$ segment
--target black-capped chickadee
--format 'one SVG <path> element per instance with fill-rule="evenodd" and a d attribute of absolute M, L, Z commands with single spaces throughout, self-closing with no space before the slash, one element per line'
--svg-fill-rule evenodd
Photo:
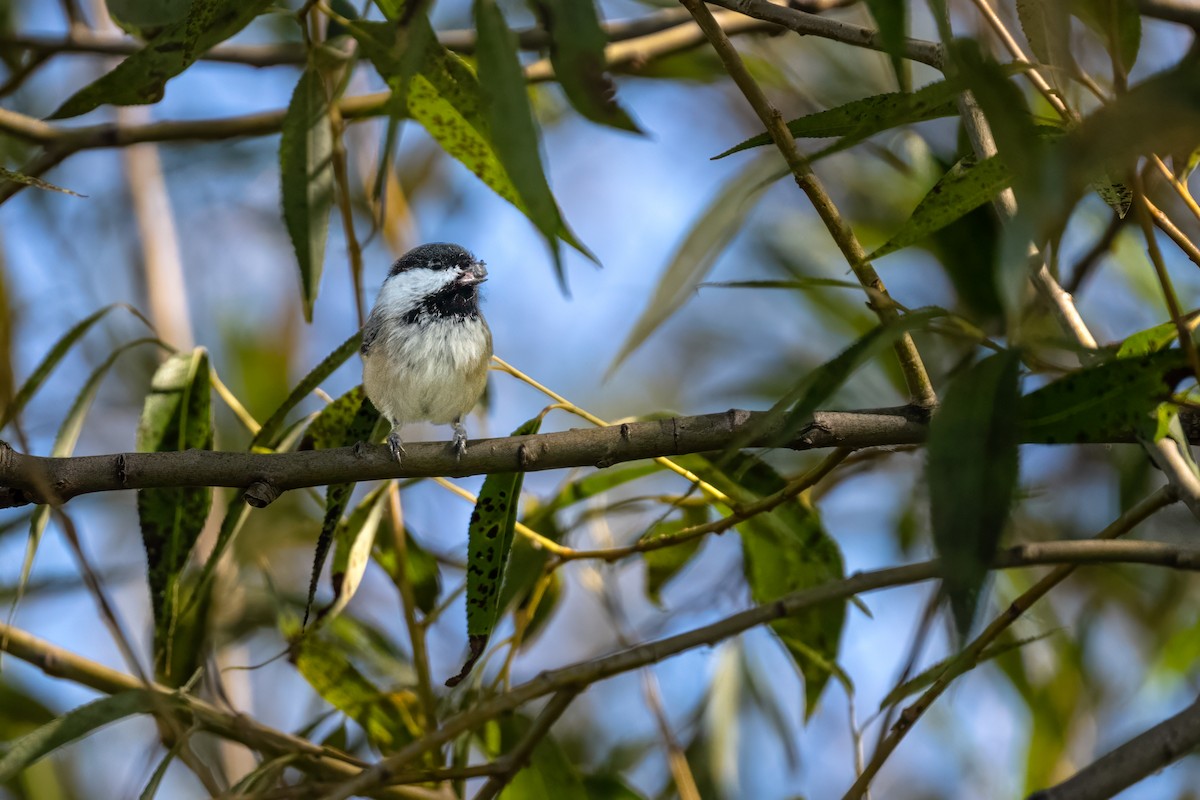
<path fill-rule="evenodd" d="M 375 305 L 362 331 L 363 382 L 366 395 L 393 427 L 386 441 L 393 457 L 398 463 L 404 453 L 399 431 L 405 423 L 423 421 L 453 425 L 452 447 L 459 458 L 466 451 L 467 437 L 462 418 L 473 409 L 485 389 L 492 350 L 491 333 L 479 307 L 478 285 L 488 278 L 484 263 L 456 244 L 424 244 L 409 251 L 394 263 L 382 286 Z"/>

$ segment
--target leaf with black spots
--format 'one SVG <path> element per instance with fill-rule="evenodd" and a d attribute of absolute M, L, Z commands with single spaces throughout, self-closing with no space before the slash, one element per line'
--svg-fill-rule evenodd
<path fill-rule="evenodd" d="M 1106 442 L 1128 436 L 1137 430 L 1159 404 L 1169 399 L 1177 384 L 1192 374 L 1185 353 L 1178 349 L 1167 349 L 1132 357 L 1121 357 L 1075 371 L 1021 398 L 1019 404 L 1022 441 L 1048 444 Z"/>
<path fill-rule="evenodd" d="M 370 493 L 351 513 L 345 522 L 337 527 L 331 571 L 331 582 L 334 595 L 331 604 L 320 611 L 315 622 L 319 623 L 337 616 L 345 607 L 356 592 L 368 565 L 376 537 L 383 515 L 389 484 L 385 482 Z"/>
<path fill-rule="evenodd" d="M 163 681 L 177 685 L 191 676 L 168 673 L 175 661 L 171 651 L 180 609 L 180 579 L 193 547 L 205 524 L 211 504 L 211 489 L 206 487 L 175 487 L 139 490 L 137 494 L 138 515 L 148 563 L 148 574 L 154 617 L 154 663 Z M 169 452 L 212 448 L 213 440 L 210 373 L 207 353 L 202 347 L 193 351 L 172 356 L 159 367 L 152 379 L 150 392 L 144 403 L 136 439 L 138 452 Z"/>
<path fill-rule="evenodd" d="M 930 517 L 933 539 L 940 560 L 943 583 L 960 635 L 965 635 L 973 620 L 981 592 L 1013 502 L 1018 479 L 1018 403 L 1019 357 L 1014 351 L 1004 351 L 977 363 L 957 375 L 946 390 L 941 404 L 930 425 L 927 472 L 930 498 Z"/>
<path fill-rule="evenodd" d="M 513 541 L 520 494 L 524 472 L 488 474 L 481 488 L 469 523 L 466 593 L 467 627 L 470 655 L 458 675 L 447 680 L 446 686 L 455 686 L 467 676 L 482 653 L 497 620 L 501 590 Z M 523 436 L 537 433 L 543 420 L 540 416 L 529 420 L 513 431 L 512 436 Z"/>

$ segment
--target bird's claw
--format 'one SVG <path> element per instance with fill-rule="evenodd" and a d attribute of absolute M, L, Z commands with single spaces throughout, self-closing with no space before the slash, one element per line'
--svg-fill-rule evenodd
<path fill-rule="evenodd" d="M 405 453 L 400 436 L 394 432 L 387 437 L 386 442 L 393 460 L 398 464 L 400 464 Z"/>
<path fill-rule="evenodd" d="M 460 460 L 466 454 L 467 448 L 467 437 L 465 433 L 461 431 L 456 431 L 452 441 L 452 447 L 456 460 Z"/>

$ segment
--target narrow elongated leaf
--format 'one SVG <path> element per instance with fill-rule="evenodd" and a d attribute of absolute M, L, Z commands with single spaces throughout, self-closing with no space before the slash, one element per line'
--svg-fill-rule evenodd
<path fill-rule="evenodd" d="M 917 242 L 991 200 L 1012 182 L 1012 174 L 998 155 L 977 162 L 969 157 L 959 161 L 939 180 L 920 202 L 906 223 L 883 245 L 870 254 L 869 258 L 873 260 L 901 249 Z"/>
<path fill-rule="evenodd" d="M 155 698 L 151 693 L 140 690 L 130 690 L 97 700 L 74 709 L 59 717 L 12 743 L 0 759 L 0 785 L 10 781 L 30 765 L 59 748 L 84 737 L 103 726 L 135 714 L 147 713 L 167 700 Z"/>
<path fill-rule="evenodd" d="M 421 713 L 417 698 L 409 691 L 385 692 L 376 686 L 349 661 L 340 645 L 324 636 L 312 634 L 300 636 L 299 625 L 285 625 L 284 633 L 292 643 L 290 659 L 302 676 L 325 701 L 361 726 L 373 746 L 385 752 L 397 749 L 410 741 L 422 732 Z"/>
<path fill-rule="evenodd" d="M 1120 357 L 1098 365 L 1077 370 L 1021 398 L 1019 406 L 1023 441 L 1052 444 L 1078 442 L 1107 442 L 1136 431 L 1158 405 L 1169 398 L 1176 385 L 1191 373 L 1186 356 L 1180 349 L 1168 349 L 1133 357 Z"/>
<path fill-rule="evenodd" d="M 469 524 L 466 602 L 468 642 L 470 654 L 459 674 L 445 682 L 449 686 L 455 686 L 467 676 L 482 653 L 498 617 L 500 596 L 512 545 L 524 472 L 492 473 L 487 476 L 481 489 Z M 541 424 L 541 417 L 535 417 L 514 430 L 512 436 L 522 436 L 537 433 Z"/>
<path fill-rule="evenodd" d="M 53 345 L 51 349 L 16 392 L 11 403 L 0 412 L 0 430 L 8 425 L 23 409 L 74 345 L 102 318 L 114 309 L 125 308 L 144 320 L 135 310 L 124 304 L 112 304 L 97 310 L 73 326 Z"/>
<path fill-rule="evenodd" d="M 86 196 L 35 177 L 29 176 L 0 166 L 0 180 L 4 180 L 45 190 L 58 192 L 77 197 L 86 197 Z"/>
<path fill-rule="evenodd" d="M 951 383 L 930 425 L 927 474 L 929 483 L 931 524 L 934 543 L 941 562 L 942 579 L 960 635 L 965 635 L 974 618 L 978 600 L 1006 522 L 1017 485 L 1018 469 L 1018 355 L 1010 350 L 986 358 L 959 374 Z"/>
<path fill-rule="evenodd" d="M 104 104 L 131 105 L 155 103 L 162 99 L 167 81 L 185 70 L 205 52 L 240 31 L 270 4 L 270 0 L 192 0 L 187 15 L 167 25 L 144 47 L 124 60 L 113 70 L 74 94 L 51 115 L 52 120 L 71 117 L 88 112 Z"/>
<path fill-rule="evenodd" d="M 546 736 L 538 741 L 529 757 L 528 764 L 516 774 L 500 796 L 502 800 L 543 800 L 550 797 L 556 800 L 593 800 L 594 796 L 586 792 L 583 780 L 574 763 L 551 736 Z M 499 722 L 499 753 L 512 752 L 527 734 L 532 724 L 529 718 L 513 714 Z"/>
<path fill-rule="evenodd" d="M 495 150 L 522 200 L 529 218 L 543 235 L 552 249 L 559 281 L 565 285 L 558 236 L 565 226 L 543 170 L 540 152 L 538 131 L 530 105 L 524 73 L 518 58 L 516 37 L 508 27 L 495 0 L 473 0 L 473 10 L 478 35 L 476 56 L 478 61 L 480 85 L 488 101 L 484 107 L 489 123 Z"/>
<path fill-rule="evenodd" d="M 1120 62 L 1122 71 L 1128 73 L 1135 64 L 1140 47 L 1141 35 L 1141 17 L 1136 0 L 1071 0 L 1070 10 L 1098 35 L 1112 57 Z"/>
<path fill-rule="evenodd" d="M 192 0 L 106 0 L 105 6 L 113 22 L 128 33 L 146 40 L 151 39 L 168 26 L 185 20 Z"/>
<path fill-rule="evenodd" d="M 858 99 L 836 107 L 797 118 L 786 124 L 795 138 L 818 138 L 841 137 L 839 141 L 810 156 L 810 161 L 843 150 L 880 132 L 908 124 L 955 115 L 957 111 L 955 97 L 962 87 L 956 82 L 944 80 L 923 87 L 915 92 L 894 92 Z M 746 140 L 714 157 L 714 160 L 748 149 L 772 144 L 770 137 L 764 133 Z"/>
<path fill-rule="evenodd" d="M 331 604 L 321 611 L 318 620 L 324 620 L 337 616 L 346 606 L 357 590 L 370 560 L 370 556 L 383 515 L 388 486 L 386 482 L 369 494 L 338 529 L 335 540 L 334 555 L 331 570 L 331 581 L 335 597 Z"/>
<path fill-rule="evenodd" d="M 376 538 L 373 559 L 386 571 L 395 584 L 403 574 L 412 588 L 417 608 L 428 615 L 436 606 L 441 590 L 441 577 L 439 564 L 435 556 L 423 547 L 406 526 L 405 532 L 405 557 L 402 562 L 396 550 L 393 537 L 384 535 Z"/>
<path fill-rule="evenodd" d="M 1037 60 L 1042 64 L 1054 68 L 1049 71 L 1049 78 L 1053 86 L 1065 85 L 1067 75 L 1075 63 L 1070 48 L 1070 19 L 1068 0 L 1016 0 L 1016 10 L 1023 31 Z"/>
<path fill-rule="evenodd" d="M 284 425 L 288 415 L 298 404 L 312 393 L 316 388 L 353 355 L 357 353 L 362 343 L 361 331 L 355 333 L 340 345 L 301 380 L 284 401 L 262 425 L 250 444 L 250 450 L 262 448 L 274 449 L 277 435 Z"/>
<path fill-rule="evenodd" d="M 293 92 L 283 123 L 279 151 L 283 215 L 298 261 L 305 318 L 311 322 L 323 266 L 329 221 L 333 200 L 333 140 L 329 117 L 329 96 L 320 72 L 310 65 L 302 74 Z"/>
<path fill-rule="evenodd" d="M 326 449 L 346 446 L 371 440 L 373 431 L 379 420 L 379 414 L 365 397 L 362 386 L 350 390 L 321 411 L 306 431 L 304 444 L 313 449 Z M 353 482 L 328 485 L 326 496 L 326 505 L 322 528 L 316 546 L 303 623 L 307 622 L 314 599 L 320 574 L 354 487 Z M 371 551 L 368 544 L 365 552 Z M 367 565 L 364 559 L 362 569 Z"/>
<path fill-rule="evenodd" d="M 876 23 L 884 49 L 888 55 L 901 90 L 908 90 L 911 84 L 911 71 L 904 56 L 904 50 L 907 28 L 907 4 L 901 0 L 867 0 L 867 5 Z"/>
<path fill-rule="evenodd" d="M 592 121 L 633 132 L 640 132 L 635 123 L 615 100 L 616 86 L 605 71 L 607 66 L 605 52 L 608 37 L 602 29 L 596 7 L 592 0 L 530 0 L 531 7 L 551 37 L 550 58 L 556 78 L 574 108 L 581 114 Z"/>
<path fill-rule="evenodd" d="M 662 607 L 661 594 L 663 587 L 683 569 L 697 553 L 702 542 L 701 538 L 696 538 L 678 544 L 647 551 L 641 554 L 645 569 L 645 589 L 647 597 L 658 606 Z M 687 507 L 680 519 L 666 520 L 655 525 L 641 537 L 639 541 L 646 542 L 666 536 L 678 534 L 681 530 L 708 522 L 708 507 Z"/>
<path fill-rule="evenodd" d="M 744 221 L 773 178 L 779 176 L 779 160 L 777 154 L 771 153 L 758 159 L 739 172 L 719 188 L 711 204 L 696 220 L 673 256 L 645 309 L 640 316 L 608 369 L 609 375 L 663 323 L 682 306 L 708 274 L 719 256 L 742 228 Z"/>
<path fill-rule="evenodd" d="M 154 662 L 164 680 L 177 683 L 191 676 L 168 673 L 173 663 L 172 644 L 181 606 L 180 580 L 193 546 L 204 526 L 211 503 L 211 489 L 204 487 L 175 487 L 139 490 L 137 496 L 139 520 L 149 568 L 149 581 L 155 622 L 154 641 Z M 137 451 L 142 452 L 162 452 L 212 448 L 213 439 L 210 378 L 207 353 L 202 347 L 191 352 L 174 355 L 162 364 L 153 377 L 150 392 L 145 401 L 137 433 Z"/>
<path fill-rule="evenodd" d="M 532 528 L 539 529 L 542 523 L 561 510 L 604 493 L 624 484 L 660 471 L 664 468 L 653 460 L 625 466 L 617 466 L 595 472 L 565 484 L 553 498 L 546 502 L 534 506 L 523 521 Z"/>
<path fill-rule="evenodd" d="M 844 567 L 840 549 L 824 529 L 818 512 L 801 496 L 765 513 L 754 516 L 736 526 L 742 537 L 744 573 L 755 603 L 768 603 L 788 593 L 843 578 Z M 805 679 L 806 717 L 812 713 L 835 667 L 845 612 L 845 601 L 824 604 L 772 623 L 771 628 L 788 650 Z M 782 489 L 787 483 L 774 469 L 758 458 L 737 453 L 720 469 L 700 458 L 689 459 L 686 464 L 743 506 Z"/>

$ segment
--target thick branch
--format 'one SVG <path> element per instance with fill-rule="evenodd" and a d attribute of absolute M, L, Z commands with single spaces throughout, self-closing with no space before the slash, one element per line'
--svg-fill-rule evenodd
<path fill-rule="evenodd" d="M 1033 794 L 1028 800 L 1100 800 L 1111 797 L 1167 766 L 1200 746 L 1200 698 L 1183 711 L 1151 728 L 1107 754 L 1069 779 L 1053 787 Z"/>
<path fill-rule="evenodd" d="M 473 441 L 460 461 L 445 443 L 408 443 L 402 465 L 392 461 L 385 446 L 368 446 L 273 454 L 197 450 L 157 453 L 132 453 L 64 458 L 47 458 L 19 453 L 6 445 L 0 447 L 0 507 L 49 502 L 61 503 L 81 494 L 129 489 L 193 486 L 215 486 L 268 489 L 267 497 L 292 489 L 348 481 L 362 481 L 402 477 L 462 476 L 519 470 L 534 471 L 584 466 L 604 467 L 638 459 L 721 450 L 740 433 L 754 431 L 759 434 L 751 444 L 761 446 L 777 441 L 779 427 L 762 427 L 764 413 L 733 410 L 723 413 L 674 418 L 544 434 Z M 854 449 L 871 446 L 914 444 L 925 437 L 924 413 L 907 407 L 852 412 L 817 412 L 813 423 L 786 447 L 799 450 L 839 446 Z"/>

